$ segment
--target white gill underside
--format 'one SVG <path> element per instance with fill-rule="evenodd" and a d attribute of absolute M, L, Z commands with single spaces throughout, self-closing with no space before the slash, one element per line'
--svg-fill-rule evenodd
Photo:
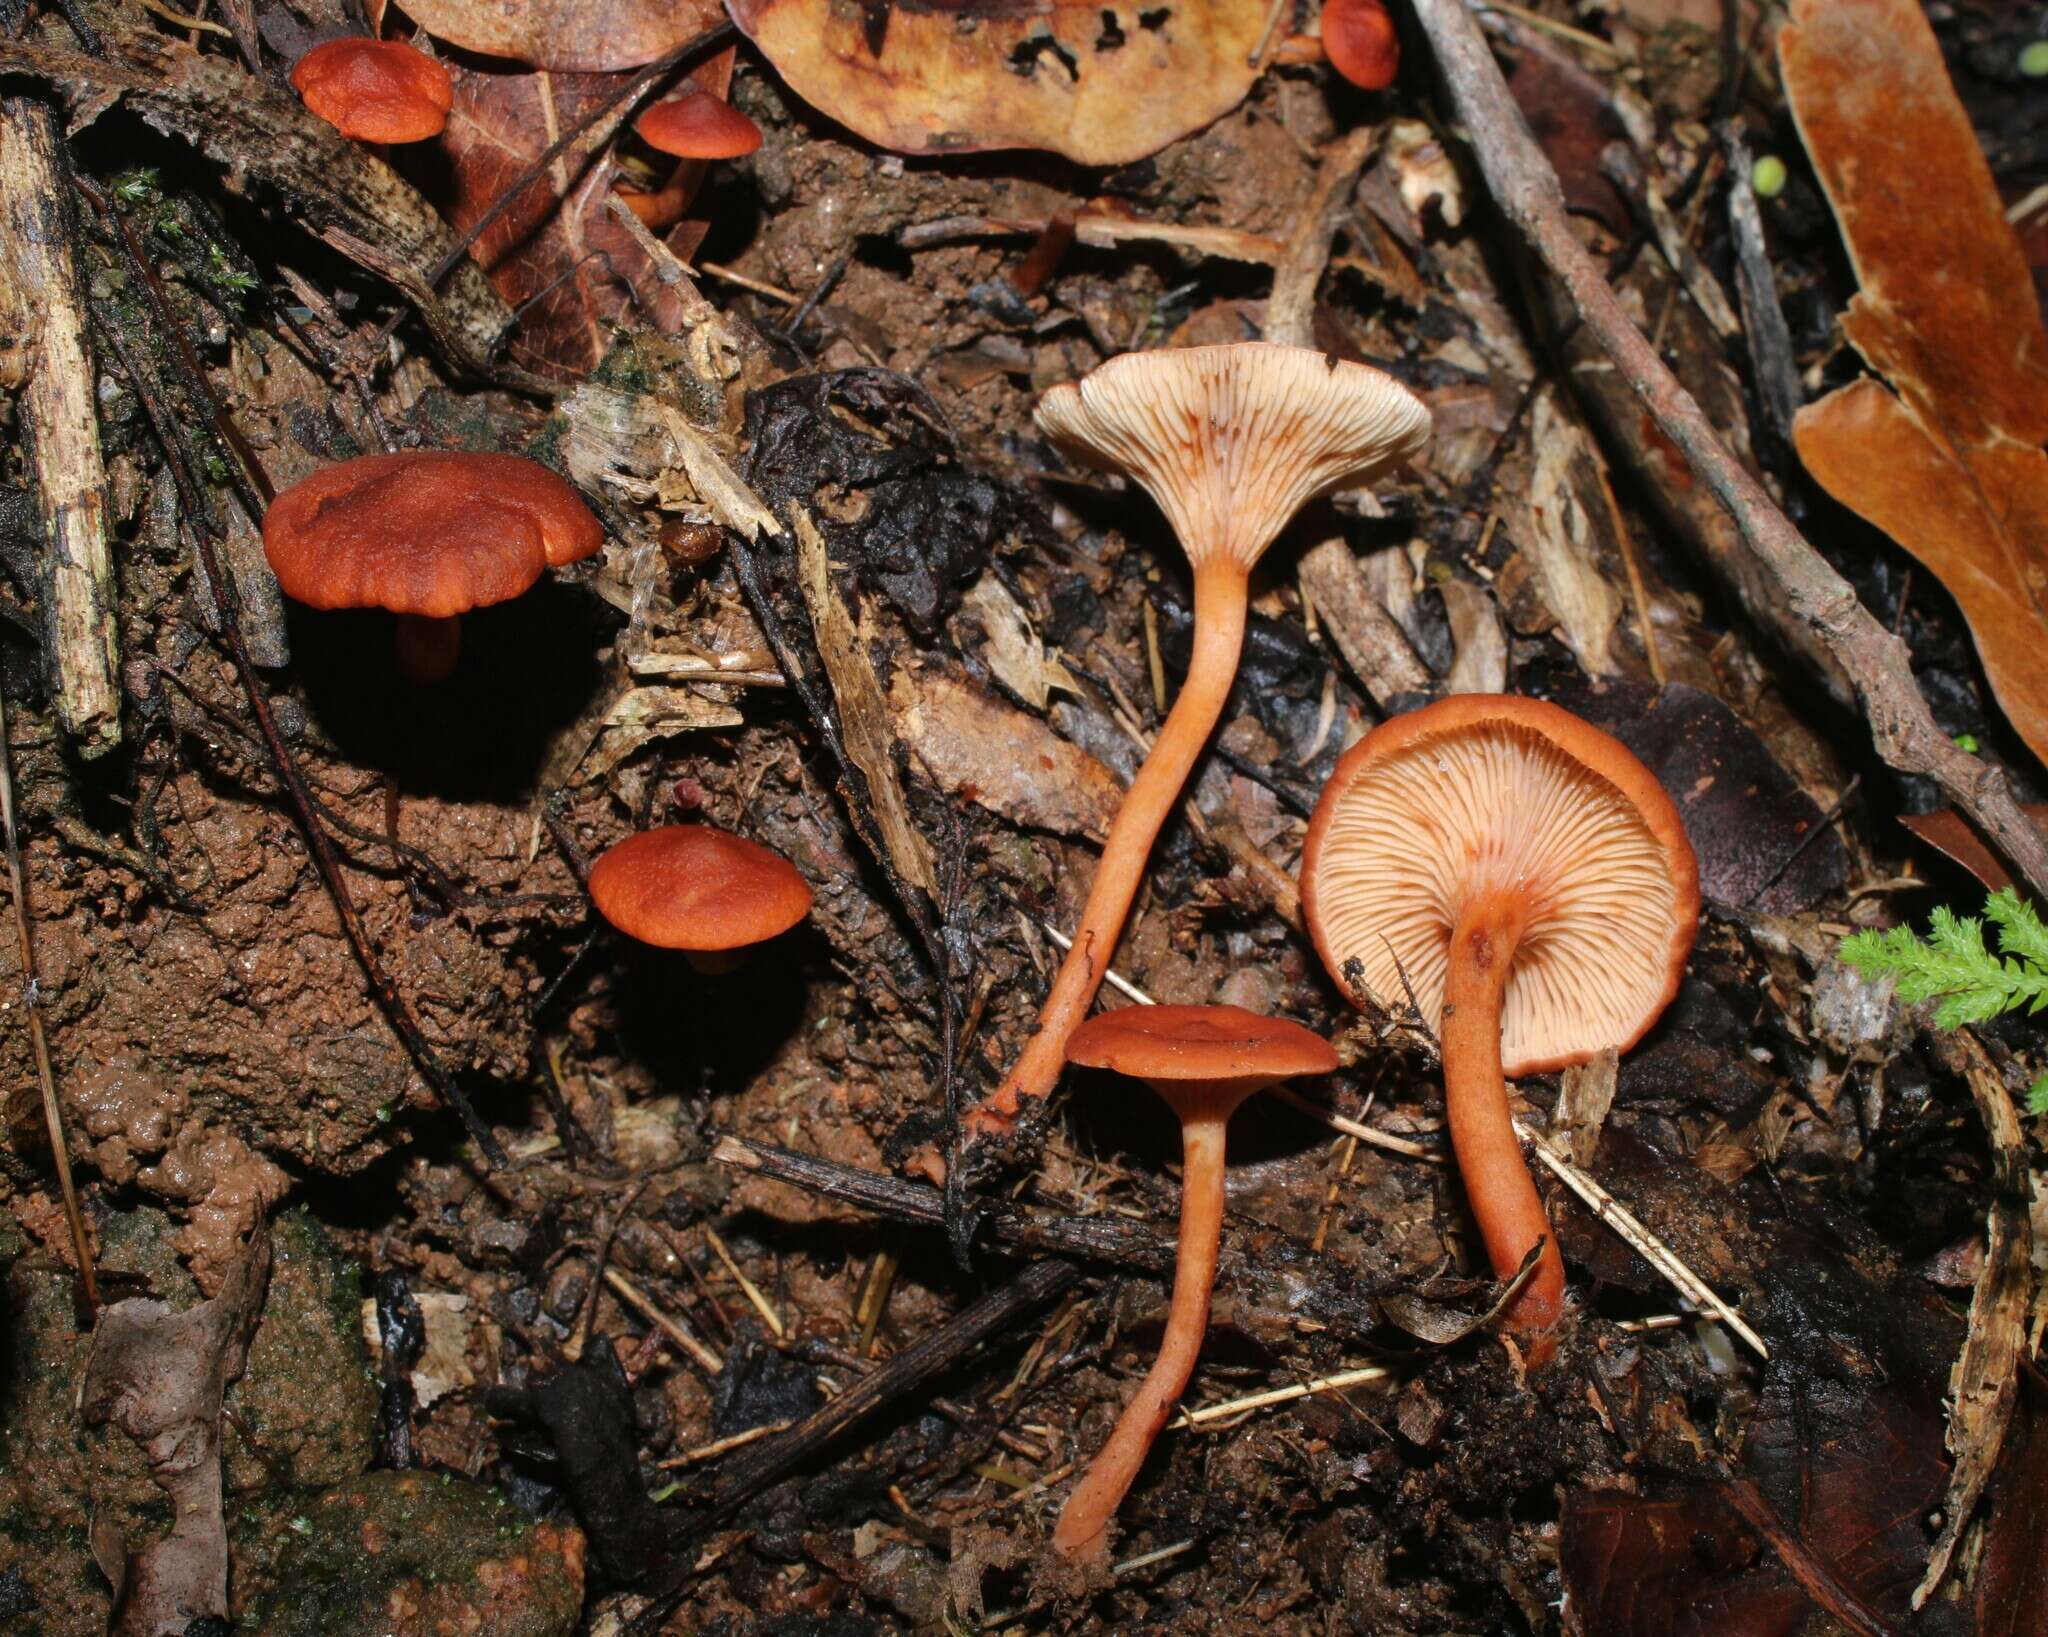
<path fill-rule="evenodd" d="M 1503 1005 L 1503 1060 L 1510 1067 L 1618 1045 L 1633 1037 L 1664 992 L 1676 912 L 1668 862 L 1634 806 L 1619 791 L 1530 730 L 1502 724 L 1489 733 L 1420 741 L 1366 769 L 1349 787 L 1322 840 L 1317 895 L 1323 932 L 1340 964 L 1360 960 L 1372 997 L 1398 1011 L 1405 1003 L 1402 971 L 1432 1028 L 1440 1025 L 1449 939 L 1461 905 L 1486 889 L 1522 884 L 1538 906 L 1514 959 Z"/>

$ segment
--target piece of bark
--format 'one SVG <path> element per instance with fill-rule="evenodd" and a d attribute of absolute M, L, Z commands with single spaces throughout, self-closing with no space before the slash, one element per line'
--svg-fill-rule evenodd
<path fill-rule="evenodd" d="M 1724 341 L 1733 339 L 1741 328 L 1720 284 L 1698 255 L 1654 180 L 1647 174 L 1633 147 L 1623 141 L 1609 144 L 1601 154 L 1600 169 L 1619 189 L 1644 226 L 1653 234 L 1660 252 L 1714 332 Z M 1739 184 L 1733 191 L 1745 191 Z"/>
<path fill-rule="evenodd" d="M 107 516 L 106 479 L 93 396 L 97 377 L 88 341 L 84 294 L 76 260 L 74 205 L 54 110 L 39 96 L 0 97 L 0 221 L 6 241 L 0 248 L 0 327 L 8 342 L 7 365 L 18 375 L 5 384 L 19 388 L 20 426 L 37 489 L 44 552 L 43 639 L 59 721 L 81 756 L 91 759 L 113 749 L 121 740 L 118 640 Z"/>
<path fill-rule="evenodd" d="M 1319 623 L 1368 694 L 1383 709 L 1396 694 L 1429 690 L 1433 681 L 1401 629 L 1374 595 L 1364 571 L 1342 537 L 1332 537 L 1307 550 L 1299 560 L 1298 577 L 1314 606 Z"/>
<path fill-rule="evenodd" d="M 1564 640 L 1589 676 L 1608 676 L 1619 670 L 1612 651 L 1613 632 L 1621 614 L 1621 596 L 1599 571 L 1599 541 L 1609 528 L 1599 486 L 1598 457 L 1587 435 L 1564 410 L 1556 393 L 1547 387 L 1539 393 L 1529 419 L 1535 464 L 1527 491 L 1508 496 L 1513 538 L 1530 566 L 1547 607 L 1556 618 Z"/>
<path fill-rule="evenodd" d="M 866 782 L 881 842 L 898 877 L 936 901 L 937 889 L 929 850 L 912 822 L 896 759 L 897 742 L 882 691 L 859 631 L 831 583 L 825 543 L 809 513 L 793 502 L 790 511 L 797 548 L 797 581 L 812 621 L 815 640 L 839 709 L 841 735 L 847 754 Z"/>
<path fill-rule="evenodd" d="M 909 749 L 941 788 L 1025 827 L 1103 840 L 1125 796 L 1122 784 L 1099 760 L 1054 732 L 1042 717 L 1031 716 L 954 675 L 929 667 L 916 672 L 899 671 L 891 683 L 890 706 L 895 726 Z"/>
<path fill-rule="evenodd" d="M 1945 1443 L 1956 1459 L 1950 1476 L 1945 1522 L 1910 1604 L 1919 1611 L 1947 1572 L 1951 1558 L 1995 1469 L 2017 1402 L 2020 1363 L 2027 1357 L 2027 1320 L 2033 1281 L 2032 1188 L 2026 1144 L 2010 1094 L 1998 1069 L 1975 1037 L 1964 1029 L 1954 1039 L 1992 1154 L 1993 1182 L 1987 1217 L 1987 1252 L 1974 1287 L 1967 1335 L 1952 1370 L 1949 1385 L 1950 1417 Z"/>
<path fill-rule="evenodd" d="M 1332 235 L 1348 209 L 1359 175 L 1377 143 L 1377 127 L 1360 126 L 1335 141 L 1324 151 L 1311 194 L 1298 216 L 1300 224 L 1276 266 L 1263 329 L 1267 340 L 1283 345 L 1312 346 L 1312 322 L 1316 291 L 1329 262 Z"/>
<path fill-rule="evenodd" d="M 1499 609 L 1491 594 L 1462 580 L 1446 579 L 1438 588 L 1447 614 L 1454 646 L 1454 659 L 1444 684 L 1449 694 L 1487 694 L 1505 692 L 1507 679 L 1507 640 Z"/>
<path fill-rule="evenodd" d="M 1556 176 L 1535 147 L 1465 0 L 1414 0 L 1414 11 L 1495 201 L 1561 284 L 1584 328 L 1609 357 L 1608 373 L 1621 379 L 1696 481 L 1732 518 L 1742 546 L 1711 565 L 1734 585 L 1752 616 L 1791 637 L 1795 653 L 1821 647 L 1854 685 L 1879 755 L 1899 771 L 1930 776 L 1979 825 L 2036 892 L 2048 892 L 2048 840 L 2022 815 L 2004 771 L 1962 751 L 1940 730 L 1912 675 L 1910 651 L 1861 605 L 1849 584 L 1807 543 L 1754 477 L 1722 442 L 1714 427 L 1626 313 L 1596 261 L 1570 228 Z"/>
<path fill-rule="evenodd" d="M 261 1224 L 213 1298 L 178 1313 L 159 1301 L 139 1297 L 112 1304 L 101 1315 L 81 1391 L 79 1413 L 88 1425 L 111 1421 L 142 1448 L 154 1479 L 173 1503 L 171 1531 L 132 1549 L 116 1532 L 95 1530 L 93 1552 L 115 1589 L 108 1637 L 180 1637 L 208 1618 L 227 1623 L 228 1546 L 224 1518 L 220 1433 L 225 1389 L 241 1374 L 264 1301 L 272 1258 L 268 1228 Z"/>
<path fill-rule="evenodd" d="M 120 92 L 149 125 L 192 144 L 205 155 L 276 190 L 293 216 L 326 244 L 403 291 L 439 342 L 465 367 L 481 373 L 512 320 L 511 310 L 472 261 L 461 258 L 435 288 L 422 271 L 438 266 L 455 247 L 455 237 L 423 198 L 379 158 L 306 110 L 299 100 L 223 57 L 202 54 L 174 39 L 140 32 L 108 31 L 105 58 L 41 47 L 29 41 L 0 39 L 0 71 L 55 81 L 71 92 Z"/>
<path fill-rule="evenodd" d="M 1592 1169 L 1598 1154 L 1601 1135 L 1618 1083 L 1618 1055 L 1612 1048 L 1602 1051 L 1586 1062 L 1566 1068 L 1560 1076 L 1560 1096 L 1551 1126 L 1568 1138 L 1573 1162 L 1582 1169 Z"/>

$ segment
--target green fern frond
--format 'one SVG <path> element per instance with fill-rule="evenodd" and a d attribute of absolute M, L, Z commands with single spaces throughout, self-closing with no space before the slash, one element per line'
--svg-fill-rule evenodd
<path fill-rule="evenodd" d="M 2048 1004 L 2048 930 L 2031 907 L 2008 889 L 1989 898 L 1985 914 L 1998 928 L 2002 959 L 1986 946 L 1982 919 L 1957 916 L 1945 906 L 1933 911 L 1928 937 L 1922 938 L 1906 927 L 1856 933 L 1843 941 L 1838 952 L 1843 962 L 1869 977 L 1893 976 L 1899 997 L 1910 1002 L 1938 1001 L 1935 1020 L 1941 1028 L 1952 1029 L 2022 1009 L 2035 1014 Z"/>

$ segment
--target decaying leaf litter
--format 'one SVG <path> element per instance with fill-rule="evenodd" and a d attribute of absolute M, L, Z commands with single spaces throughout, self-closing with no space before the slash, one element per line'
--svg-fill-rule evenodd
<path fill-rule="evenodd" d="M 593 1630 L 2022 1631 L 2043 1501 L 2033 1220 L 2039 1032 L 2023 1015 L 1950 1032 L 1835 956 L 1847 934 L 1981 910 L 1985 885 L 2048 886 L 2021 655 L 2044 501 L 2026 383 L 2041 380 L 2039 41 L 2005 9 L 1801 0 L 1787 41 L 1749 8 L 1639 0 L 1608 10 L 1395 4 L 1402 67 L 1387 91 L 1353 89 L 1321 62 L 1314 8 L 1226 2 L 955 27 L 884 7 L 828 30 L 798 1 L 709 6 L 223 4 L 182 12 L 84 0 L 9 12 L 0 118 L 6 374 L 18 433 L 4 481 L 9 844 L 21 847 L 9 1053 L 1 1624 L 26 1631 Z M 1306 509 L 1255 577 L 1240 674 L 1113 956 L 1104 1003 L 1228 1003 L 1333 1037 L 1345 1066 L 1237 1116 L 1214 1311 L 1192 1388 L 1116 1517 L 1110 1569 L 1079 1579 L 1047 1556 L 1054 1519 L 1158 1344 L 1178 1201 L 1167 1118 L 1125 1081 L 1072 1072 L 1049 1118 L 934 1185 L 914 1174 L 1022 1049 L 1128 782 L 1185 682 L 1195 632 L 1182 552 L 1133 486 L 1072 464 L 1032 427 L 1037 397 L 1119 353 L 1268 339 L 1379 365 L 1428 405 L 1433 438 L 1409 467 Z M 1436 694 L 1540 696 L 1617 736 L 1669 794 L 1697 855 L 1706 916 L 1673 1002 L 1633 1050 L 1515 1086 L 1573 1303 L 1547 1364 L 1516 1345 L 1447 1156 L 1434 1038 L 1399 998 L 1359 1013 L 1313 955 L 1296 878 L 1307 816 L 1348 744 Z M 271 495 L 343 458 L 410 447 L 527 452 L 571 478 L 608 535 L 602 555 L 466 619 L 456 673 L 423 689 L 392 670 L 389 616 L 283 604 L 258 534 Z M 583 889 L 593 858 L 633 831 L 710 822 L 786 856 L 814 895 L 806 924 L 716 977 L 606 931 Z M 303 51 L 371 24 L 448 64 L 456 91 L 442 138 L 375 154 L 307 115 L 285 81 Z M 1880 232 L 1851 179 L 1937 138 L 1958 156 L 1919 218 L 1968 222 L 1968 258 Z M 762 128 L 758 153 L 680 167 L 631 133 L 648 97 L 726 93 Z M 1850 87 L 1914 86 L 1915 119 L 1876 123 Z M 75 1171 L 91 1285 L 63 1207 Z"/>

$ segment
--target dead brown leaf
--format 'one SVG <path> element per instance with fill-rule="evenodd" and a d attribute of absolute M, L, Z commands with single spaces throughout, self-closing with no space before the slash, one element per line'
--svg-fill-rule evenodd
<path fill-rule="evenodd" d="M 241 1374 L 268 1286 L 272 1252 L 267 1227 L 262 1223 L 223 1280 L 218 1295 L 178 1313 L 156 1300 L 133 1298 L 109 1306 L 100 1319 L 81 1392 L 80 1415 L 89 1425 L 111 1421 L 142 1448 L 154 1479 L 171 1499 L 174 1520 L 168 1534 L 132 1547 L 115 1532 L 95 1531 L 94 1553 L 114 1587 L 110 1637 L 159 1637 L 212 1617 L 224 1624 L 227 1613 L 228 1546 L 224 1521 L 220 1431 L 225 1389 Z"/>
<path fill-rule="evenodd" d="M 509 347 L 516 361 L 539 371 L 572 377 L 588 373 L 610 348 L 613 324 L 630 318 L 666 331 L 679 327 L 683 314 L 678 294 L 654 277 L 648 256 L 604 205 L 619 175 L 608 122 L 600 122 L 530 184 L 473 245 L 470 254 L 520 316 Z M 616 90 L 624 74 L 485 71 L 453 66 L 454 102 L 447 127 L 415 174 L 452 226 L 466 231 L 564 130 Z M 729 86 L 734 54 L 727 50 L 699 66 L 689 77 L 703 89 L 721 97 Z M 686 217 L 665 238 L 670 249 L 687 261 L 709 225 Z M 680 178 L 692 191 L 704 171 L 701 164 L 686 164 Z"/>
<path fill-rule="evenodd" d="M 1929 846 L 1969 872 L 1988 889 L 1994 892 L 2012 885 L 2012 877 L 2001 861 L 1993 854 L 1959 814 L 1952 809 L 1944 808 L 1925 814 L 1900 816 L 1900 824 Z M 2026 804 L 2022 809 L 2037 826 L 2048 832 L 2048 804 Z"/>
<path fill-rule="evenodd" d="M 435 38 L 468 50 L 558 71 L 597 72 L 635 68 L 659 58 L 722 20 L 718 0 L 405 0 L 404 10 Z"/>
<path fill-rule="evenodd" d="M 1225 114 L 1242 100 L 1258 75 L 1251 61 L 1270 10 L 1264 0 L 1175 0 L 1127 9 L 1090 0 L 978 0 L 966 5 L 847 5 L 838 0 L 730 0 L 730 13 L 796 93 L 822 112 L 878 145 L 912 153 L 1023 147 L 1048 150 L 1085 164 L 1121 164 L 1142 158 Z"/>
<path fill-rule="evenodd" d="M 2048 341 L 2026 261 L 1925 16 L 1912 0 L 1798 0 L 1778 43 L 1784 83 L 1805 144 L 1832 205 L 1862 286 L 1842 322 L 1847 337 L 1891 389 L 1868 376 L 1801 410 L 1793 427 L 1800 457 L 1828 493 L 1897 540 L 1950 589 L 1969 624 L 1993 692 L 2034 753 L 2048 759 L 2048 670 L 2039 663 L 2048 634 Z"/>

